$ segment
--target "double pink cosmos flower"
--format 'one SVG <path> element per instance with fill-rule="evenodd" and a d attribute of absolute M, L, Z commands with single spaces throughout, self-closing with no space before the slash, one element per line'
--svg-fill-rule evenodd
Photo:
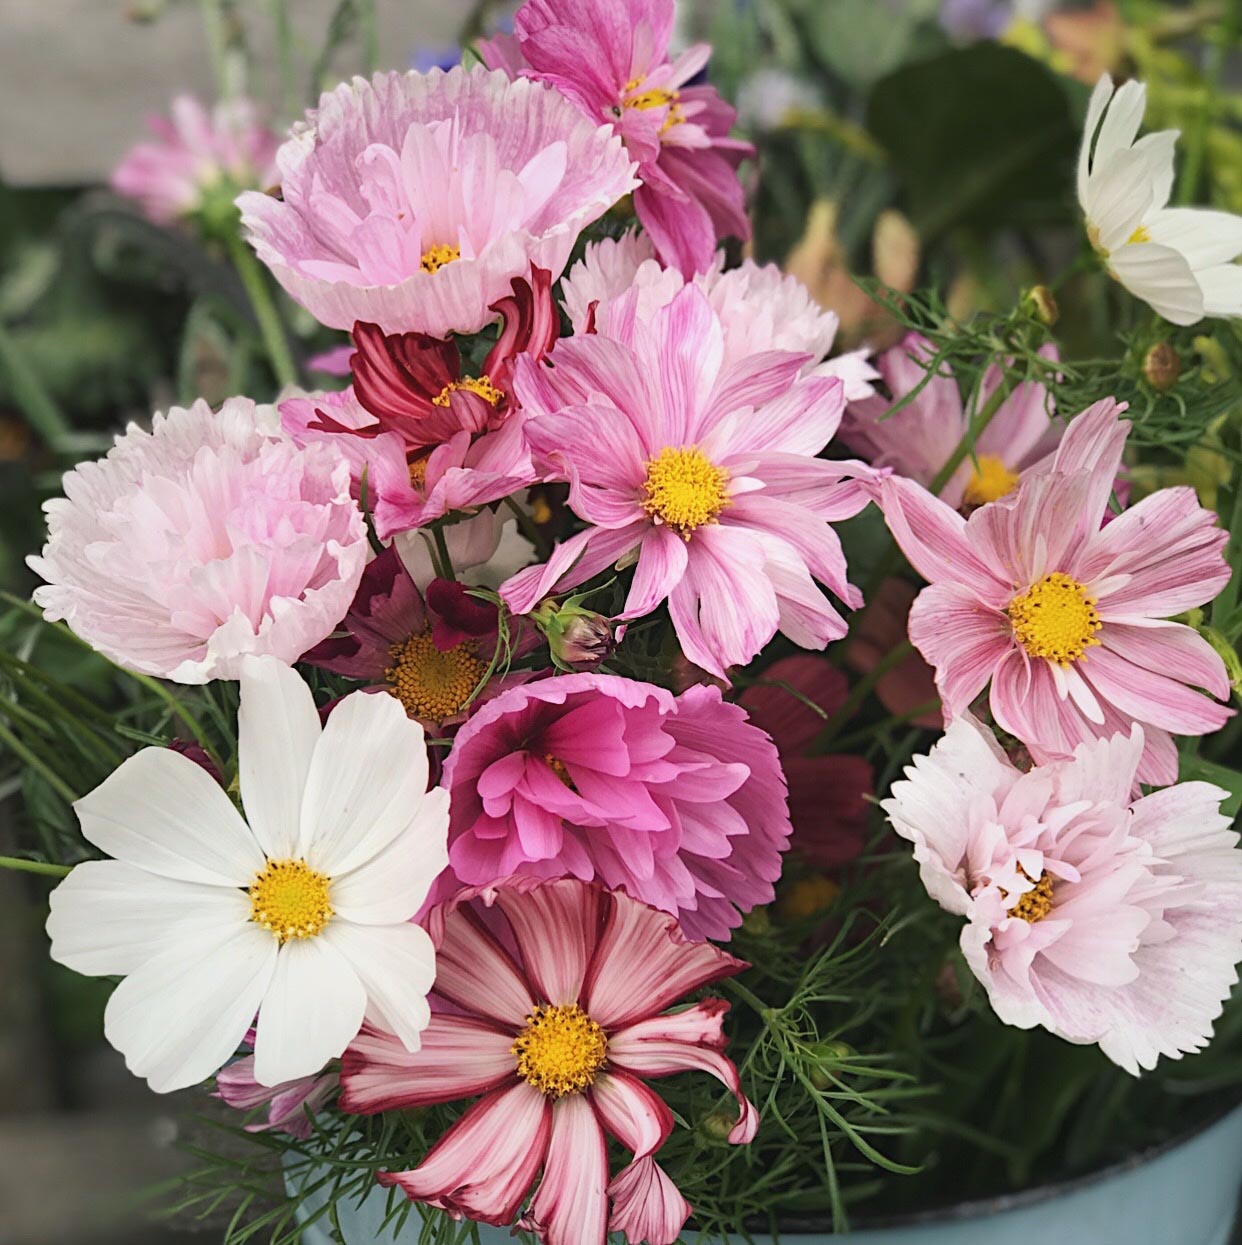
<path fill-rule="evenodd" d="M 710 266 L 718 239 L 731 235 L 747 240 L 751 233 L 736 167 L 755 152 L 749 143 L 727 137 L 737 115 L 712 86 L 686 86 L 706 66 L 711 50 L 709 44 L 694 45 L 675 60 L 668 59 L 674 23 L 674 0 L 528 0 L 515 16 L 515 34 L 480 43 L 480 51 L 489 66 L 552 84 L 591 120 L 611 126 L 637 163 L 641 184 L 634 192 L 634 210 L 664 261 L 689 276 Z"/>
<path fill-rule="evenodd" d="M 1069 757 L 1079 744 L 1144 726 L 1145 744 L 1137 780 L 1163 786 L 1177 781 L 1175 735 L 1199 735 L 1217 730 L 1233 713 L 1224 703 L 1230 687 L 1224 662 L 1201 635 L 1169 618 L 1212 600 L 1227 583 L 1230 571 L 1222 553 L 1228 537 L 1188 487 L 1162 489 L 1103 524 L 1129 428 L 1118 416 L 1117 402 L 1107 398 L 1075 418 L 1048 467 L 1027 474 L 1016 493 L 975 510 L 968 520 L 914 482 L 894 475 L 880 482 L 876 496 L 899 547 L 931 585 L 920 593 L 910 612 L 909 637 L 935 670 L 947 722 L 958 716 L 990 685 L 990 707 L 998 725 L 1025 743 L 1038 763 Z"/>
<path fill-rule="evenodd" d="M 543 1175 L 521 1224 L 551 1245 L 603 1245 L 608 1231 L 622 1231 L 632 1244 L 672 1245 L 692 1210 L 653 1158 L 674 1126 L 670 1110 L 644 1079 L 697 1070 L 716 1076 L 738 1099 L 739 1115 L 727 1138 L 736 1145 L 751 1141 L 759 1124 L 756 1110 L 741 1093 L 736 1067 L 724 1054 L 722 1023 L 729 1004 L 712 997 L 669 1015 L 665 1009 L 710 982 L 738 973 L 747 965 L 708 943 L 688 943 L 674 919 L 628 897 L 573 879 L 548 882 L 514 881 L 464 892 L 430 914 L 426 923 L 438 948 L 433 1017 L 413 1055 L 393 1036 L 367 1027 L 343 1055 L 341 1109 L 359 1114 L 414 1108 L 481 1096 L 413 1170 L 380 1174 L 380 1183 L 401 1188 L 410 1198 L 493 1225 L 511 1225 L 542 1167 Z M 607 1134 L 633 1153 L 633 1160 L 609 1181 Z"/>

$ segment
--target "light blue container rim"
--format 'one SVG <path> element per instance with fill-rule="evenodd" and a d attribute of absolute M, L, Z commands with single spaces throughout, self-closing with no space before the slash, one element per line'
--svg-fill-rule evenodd
<path fill-rule="evenodd" d="M 1196 1126 L 1087 1174 L 1015 1192 L 897 1216 L 857 1219 L 850 1234 L 833 1235 L 822 1222 L 806 1216 L 782 1216 L 779 1240 L 794 1245 L 826 1245 L 830 1241 L 858 1241 L 860 1245 L 1025 1245 L 1034 1239 L 1063 1245 L 1228 1245 L 1242 1181 L 1242 1103 L 1232 1098 Z M 422 1217 L 409 1218 L 398 1236 L 381 1227 L 391 1191 L 378 1188 L 357 1203 L 346 1202 L 337 1209 L 347 1245 L 411 1245 L 421 1236 Z M 322 1222 L 312 1222 L 303 1231 L 303 1245 L 331 1245 L 333 1238 Z M 479 1225 L 479 1240 L 485 1245 L 513 1242 L 511 1231 Z M 752 1239 L 756 1245 L 774 1245 L 758 1224 L 750 1234 L 730 1234 L 731 1243 Z M 303 1221 L 314 1216 L 320 1201 L 313 1193 L 304 1197 L 297 1216 Z M 291 1197 L 300 1194 L 294 1179 L 285 1178 Z M 682 1239 L 687 1242 L 705 1241 L 691 1229 Z"/>

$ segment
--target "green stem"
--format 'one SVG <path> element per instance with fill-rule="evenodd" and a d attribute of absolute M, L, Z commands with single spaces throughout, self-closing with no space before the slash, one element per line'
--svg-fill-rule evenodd
<path fill-rule="evenodd" d="M 19 738 L 5 727 L 0 725 L 0 742 L 4 743 L 29 769 L 39 774 L 66 803 L 71 805 L 77 800 L 77 795 L 59 775 L 53 770 Z"/>
<path fill-rule="evenodd" d="M 68 875 L 72 867 L 43 862 L 26 860 L 7 856 L 0 856 L 0 868 L 15 871 L 62 878 Z"/>
<path fill-rule="evenodd" d="M 442 577 L 448 580 L 455 580 L 455 572 L 447 544 L 445 533 L 442 526 L 436 526 L 433 530 L 433 536 L 442 572 Z"/>
<path fill-rule="evenodd" d="M 245 288 L 278 383 L 282 388 L 296 382 L 297 374 L 280 317 L 263 273 L 253 253 L 240 236 L 234 234 L 229 237 L 228 244 L 231 258 Z"/>
<path fill-rule="evenodd" d="M 30 426 L 50 448 L 58 448 L 72 432 L 70 425 L 47 391 L 37 373 L 33 370 L 4 325 L 0 322 L 0 373 L 7 374 L 13 398 L 23 411 Z"/>
<path fill-rule="evenodd" d="M 1242 4 L 1237 0 L 1230 0 L 1225 9 L 1223 27 L 1207 52 L 1208 60 L 1204 76 L 1204 95 L 1201 106 L 1195 110 L 1193 127 L 1187 141 L 1185 157 L 1177 183 L 1175 202 L 1184 205 L 1194 201 L 1206 152 L 1208 132 L 1214 115 L 1221 76 L 1225 65 L 1227 49 L 1233 46 L 1239 24 L 1242 19 Z"/>
<path fill-rule="evenodd" d="M 503 500 L 514 514 L 520 531 L 534 546 L 540 560 L 546 560 L 551 552 L 549 544 L 533 519 L 514 498 L 508 497 Z"/>
<path fill-rule="evenodd" d="M 814 740 L 811 751 L 815 753 L 823 752 L 884 676 L 915 651 L 908 640 L 904 640 L 887 653 L 863 678 L 854 685 L 846 699 L 837 711 L 831 715 Z"/>
<path fill-rule="evenodd" d="M 982 408 L 973 418 L 968 429 L 949 458 L 927 487 L 933 495 L 938 496 L 973 448 L 978 438 L 986 429 L 1011 392 L 1006 383 L 1001 383 Z"/>

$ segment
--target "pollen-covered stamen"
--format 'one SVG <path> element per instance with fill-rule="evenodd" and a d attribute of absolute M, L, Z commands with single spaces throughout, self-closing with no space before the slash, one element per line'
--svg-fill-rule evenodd
<path fill-rule="evenodd" d="M 463 709 L 485 673 L 485 667 L 467 641 L 446 650 L 437 649 L 430 631 L 423 631 L 390 648 L 393 665 L 384 672 L 391 693 L 399 699 L 410 717 L 440 722 Z"/>
<path fill-rule="evenodd" d="M 972 464 L 972 474 L 964 489 L 963 500 L 966 505 L 977 507 L 994 501 L 1010 494 L 1019 482 L 1019 475 L 1009 469 L 1000 457 L 992 455 L 978 455 L 976 464 Z"/>
<path fill-rule="evenodd" d="M 569 774 L 568 769 L 564 761 L 550 753 L 544 755 L 543 759 L 548 766 L 566 787 L 573 791 L 578 791 Z"/>
<path fill-rule="evenodd" d="M 1063 666 L 1085 658 L 1086 648 L 1100 644 L 1094 635 L 1102 626 L 1093 598 L 1088 596 L 1086 587 L 1063 572 L 1054 572 L 1044 576 L 1010 602 L 1007 611 L 1015 637 L 1030 656 L 1044 658 Z"/>
<path fill-rule="evenodd" d="M 669 108 L 668 114 L 661 127 L 661 133 L 681 123 L 685 117 L 679 104 L 680 92 L 675 89 L 655 87 L 643 90 L 644 77 L 637 77 L 629 81 L 624 88 L 623 99 L 625 107 L 643 111 L 665 107 Z"/>
<path fill-rule="evenodd" d="M 445 386 L 432 400 L 433 405 L 449 408 L 452 393 L 459 390 L 467 390 L 481 397 L 495 408 L 504 397 L 504 392 L 492 383 L 488 375 L 484 374 L 476 378 L 466 378 Z"/>
<path fill-rule="evenodd" d="M 695 446 L 677 448 L 665 447 L 656 458 L 646 462 L 646 478 L 643 485 L 643 508 L 657 524 L 666 524 L 687 540 L 698 527 L 715 522 L 721 510 L 729 504 L 727 471 L 715 465 Z"/>
<path fill-rule="evenodd" d="M 334 914 L 330 901 L 331 879 L 308 866 L 303 859 L 268 860 L 265 869 L 257 874 L 247 892 L 251 902 L 251 920 L 272 933 L 282 945 L 289 940 L 311 937 L 320 933 Z"/>
<path fill-rule="evenodd" d="M 517 1058 L 517 1073 L 537 1090 L 551 1097 L 557 1098 L 584 1091 L 591 1086 L 606 1060 L 608 1043 L 604 1030 L 576 1004 L 554 1005 L 538 1005 L 527 1018 L 525 1026 L 512 1045 L 511 1053 Z"/>
<path fill-rule="evenodd" d="M 1032 924 L 1041 920 L 1052 911 L 1054 878 L 1047 872 L 1043 871 L 1033 888 L 1020 896 L 1017 903 L 1009 908 L 1010 915 Z M 1019 872 L 1029 880 L 1029 876 L 1019 867 Z"/>
<path fill-rule="evenodd" d="M 1127 244 L 1139 244 L 1151 242 L 1151 234 L 1147 227 L 1139 224 L 1127 239 Z"/>
<path fill-rule="evenodd" d="M 433 274 L 446 264 L 460 259 L 461 255 L 460 247 L 456 245 L 438 244 L 428 249 L 422 256 L 420 264 L 422 271 Z"/>

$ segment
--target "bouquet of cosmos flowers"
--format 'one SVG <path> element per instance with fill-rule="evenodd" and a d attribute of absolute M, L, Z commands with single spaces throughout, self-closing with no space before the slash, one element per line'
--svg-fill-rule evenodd
<path fill-rule="evenodd" d="M 1166 480 L 1194 448 L 1236 461 L 1242 217 L 1171 203 L 1176 132 L 1142 135 L 1145 85 L 1100 78 L 1089 98 L 1077 175 L 1083 254 L 1120 284 L 1105 291 L 1134 330 L 1117 358 L 1077 360 L 1054 339 L 1055 298 L 1043 285 L 1002 311 L 961 318 L 933 296 L 868 285 L 866 303 L 887 325 L 839 349 L 839 316 L 817 291 L 747 249 L 762 167 L 705 70 L 706 44 L 672 54 L 673 0 L 526 0 L 512 27 L 448 70 L 385 72 L 339 84 L 279 142 L 243 103 L 208 112 L 188 99 L 117 170 L 114 186 L 159 223 L 197 221 L 237 254 L 283 389 L 174 408 L 128 428 L 103 459 L 76 465 L 50 503 L 34 605 L 120 671 L 129 706 L 71 701 L 89 750 L 47 762 L 35 745 L 50 692 L 27 655 L 5 655 L 15 739 L 81 831 L 8 863 L 64 876 L 50 893 L 50 955 L 77 973 L 114 978 L 103 1033 L 156 1093 L 207 1086 L 296 1192 L 256 1222 L 287 1238 L 309 1181 L 328 1207 L 385 1188 L 393 1226 L 426 1220 L 427 1239 L 461 1239 L 459 1219 L 512 1227 L 550 1245 L 669 1245 L 693 1227 L 721 1237 L 801 1211 L 846 1223 L 851 1206 L 903 1199 L 972 1148 L 1011 1145 L 997 1080 L 1013 1085 L 1035 1142 L 1009 1183 L 1046 1169 L 1088 1086 L 1126 1101 L 1150 1131 L 1170 1094 L 1163 1070 L 1239 1024 L 1225 1010 L 1242 956 L 1242 854 L 1230 826 L 1242 781 L 1204 736 L 1236 741 L 1242 495 L 1227 469 L 1208 492 Z M 338 336 L 299 378 L 256 257 L 302 312 Z"/>

